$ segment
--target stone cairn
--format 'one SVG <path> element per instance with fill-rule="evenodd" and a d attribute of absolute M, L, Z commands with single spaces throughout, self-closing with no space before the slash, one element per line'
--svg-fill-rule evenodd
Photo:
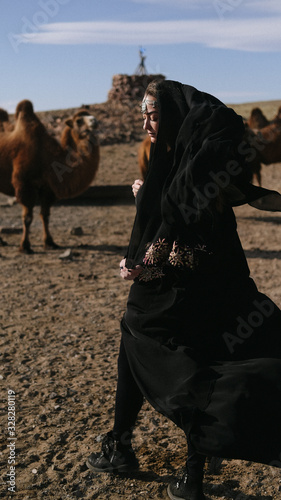
<path fill-rule="evenodd" d="M 100 133 L 100 138 L 101 144 L 111 144 L 121 142 L 139 141 L 143 139 L 145 135 L 143 128 L 143 122 L 140 105 L 146 88 L 149 82 L 155 79 L 162 80 L 166 78 L 162 75 L 135 75 L 118 74 L 113 76 L 112 81 L 112 87 L 108 93 L 108 100 L 102 105 L 91 106 L 92 110 L 101 122 Z"/>
<path fill-rule="evenodd" d="M 144 92 L 148 84 L 155 79 L 162 80 L 166 77 L 160 74 L 152 75 L 137 75 L 135 74 L 133 75 L 118 74 L 113 76 L 112 83 L 112 87 L 108 93 L 108 101 L 118 101 L 122 102 L 138 100 L 139 101 L 143 98 Z"/>

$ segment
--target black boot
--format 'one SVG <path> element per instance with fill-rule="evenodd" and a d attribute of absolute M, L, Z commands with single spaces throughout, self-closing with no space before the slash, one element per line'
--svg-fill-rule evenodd
<path fill-rule="evenodd" d="M 197 477 L 191 477 L 186 471 L 180 479 L 175 479 L 169 484 L 167 492 L 170 499 L 173 500 L 205 500 L 205 497 L 203 493 L 203 479 L 201 475 Z"/>
<path fill-rule="evenodd" d="M 92 453 L 88 458 L 86 462 L 87 467 L 95 472 L 124 472 L 136 469 L 138 469 L 139 465 L 131 444 L 124 444 L 119 440 L 114 437 L 112 432 L 108 432 L 102 442 L 102 448 L 100 453 Z"/>

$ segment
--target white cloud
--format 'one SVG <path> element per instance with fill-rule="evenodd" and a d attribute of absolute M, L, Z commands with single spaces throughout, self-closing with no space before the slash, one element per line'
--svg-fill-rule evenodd
<path fill-rule="evenodd" d="M 255 15 L 259 12 L 264 14 L 281 13 L 281 4 L 280 0 L 203 0 L 173 0 L 173 7 L 179 7 L 188 10 L 195 9 L 202 12 L 202 8 L 210 10 L 213 10 L 214 14 L 219 11 L 228 15 L 235 12 L 248 12 Z M 159 6 L 171 6 L 171 0 L 131 0 L 132 3 L 149 4 Z"/>
<path fill-rule="evenodd" d="M 32 32 L 28 31 L 15 35 L 9 33 L 9 39 L 16 51 L 21 43 L 44 44 L 111 44 L 134 45 L 157 45 L 191 43 L 197 43 L 209 47 L 215 48 L 257 52 L 275 52 L 281 50 L 280 16 L 251 19 L 226 19 L 162 21 L 150 22 L 96 22 L 52 23 L 35 27 Z"/>

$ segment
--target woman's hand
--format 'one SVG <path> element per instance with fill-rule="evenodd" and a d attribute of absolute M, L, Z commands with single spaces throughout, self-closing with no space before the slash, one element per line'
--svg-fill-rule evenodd
<path fill-rule="evenodd" d="M 140 188 L 143 184 L 143 180 L 139 179 L 137 179 L 137 181 L 136 179 L 132 185 L 132 190 L 135 197 L 136 197 L 137 194 Z"/>
<path fill-rule="evenodd" d="M 135 269 L 129 269 L 125 267 L 126 260 L 124 259 L 122 259 L 120 263 L 120 275 L 123 279 L 128 280 L 134 280 L 140 273 L 142 269 L 142 267 L 138 265 Z"/>

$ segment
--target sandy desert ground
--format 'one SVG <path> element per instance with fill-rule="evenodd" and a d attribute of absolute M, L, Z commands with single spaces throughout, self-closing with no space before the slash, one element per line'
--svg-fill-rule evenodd
<path fill-rule="evenodd" d="M 42 249 L 41 224 L 37 210 L 33 221 L 31 238 L 34 254 L 26 255 L 18 252 L 21 228 L 21 210 L 19 205 L 1 194 L 0 199 L 0 217 L 1 235 L 8 245 L 0 248 L 1 297 L 0 321 L 1 369 L 1 433 L 0 458 L 1 474 L 0 497 L 9 499 L 86 500 L 151 499 L 158 500 L 167 498 L 166 489 L 169 480 L 183 466 L 186 451 L 184 435 L 173 424 L 157 413 L 147 404 L 143 406 L 135 433 L 134 444 L 141 466 L 140 471 L 127 477 L 91 473 L 84 464 L 90 452 L 99 450 L 102 436 L 111 426 L 113 418 L 118 348 L 120 338 L 119 323 L 125 307 L 129 284 L 119 279 L 119 261 L 123 256 L 128 242 L 135 211 L 133 198 L 124 203 L 80 202 L 59 204 L 52 209 L 51 232 L 60 249 L 48 251 Z M 247 205 L 236 209 L 238 228 L 252 274 L 259 288 L 281 306 L 281 214 L 257 211 Z M 205 492 L 208 500 L 260 500 L 281 499 L 281 469 L 235 460 L 224 460 L 219 471 L 212 462 L 206 469 Z M 128 185 L 138 176 L 137 157 L 137 141 L 126 144 L 102 146 L 101 164 L 95 185 L 113 184 Z M 263 185 L 281 191 L 281 164 L 263 168 Z M 8 432 L 8 404 L 10 390 L 10 405 L 15 401 L 15 435 L 12 439 Z M 9 491 L 10 460 L 16 458 L 16 492 Z M 83 231 L 75 231 L 79 226 Z"/>

